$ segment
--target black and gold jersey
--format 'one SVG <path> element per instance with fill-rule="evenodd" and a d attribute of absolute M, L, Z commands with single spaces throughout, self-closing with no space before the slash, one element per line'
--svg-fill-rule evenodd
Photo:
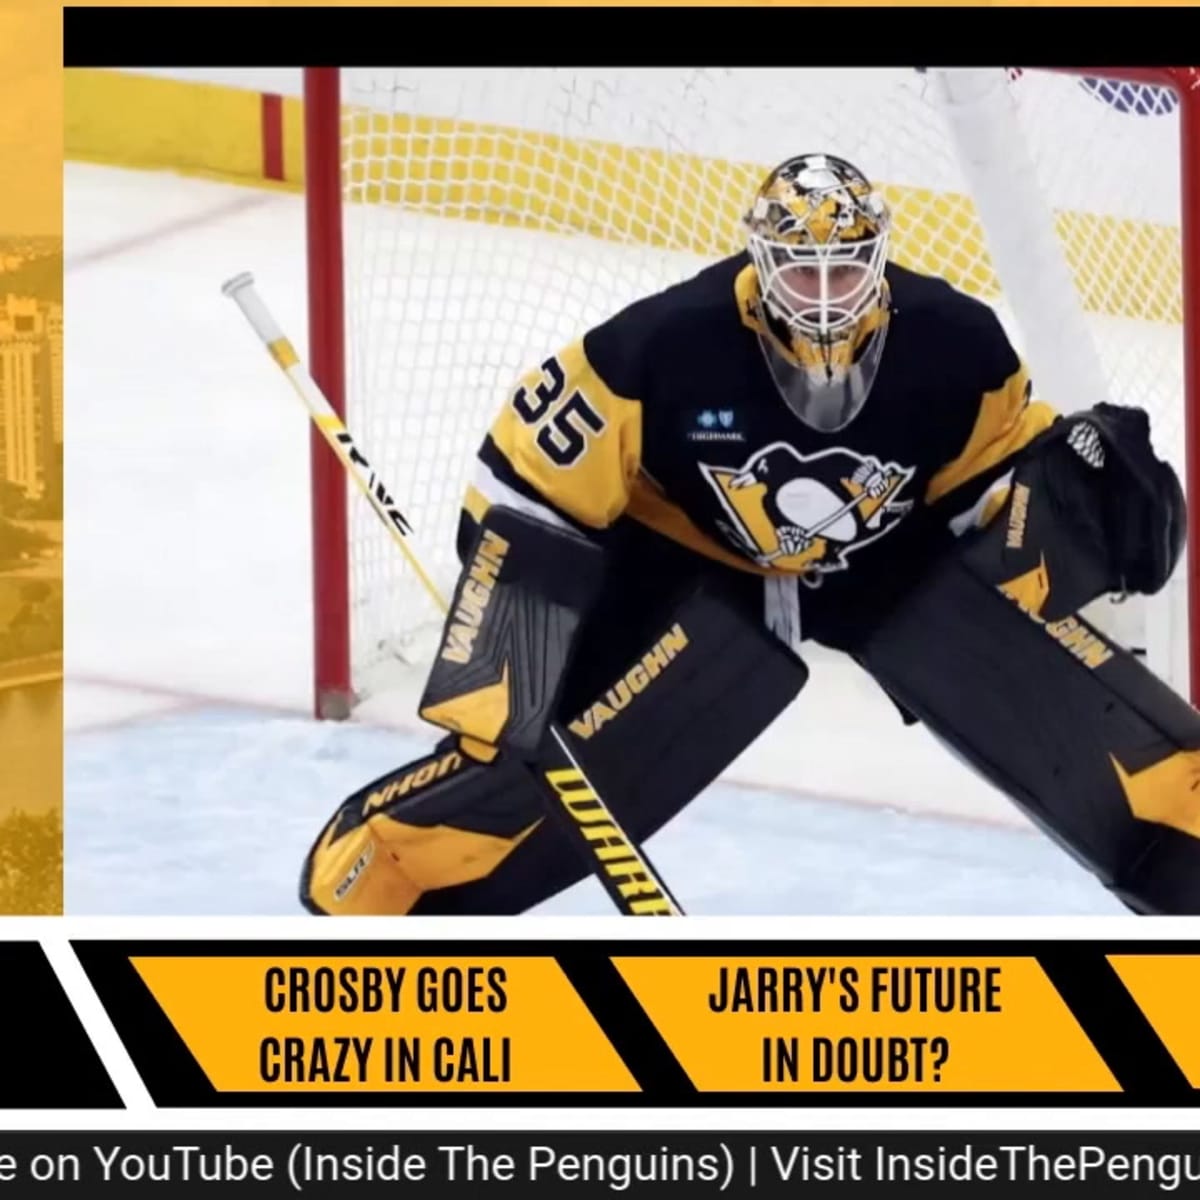
<path fill-rule="evenodd" d="M 868 587 L 876 569 L 902 572 L 906 546 L 924 527 L 974 519 L 984 510 L 1012 456 L 1054 420 L 1054 411 L 1033 397 L 1029 375 L 992 309 L 943 281 L 889 264 L 887 274 L 891 313 L 882 355 L 867 403 L 850 423 L 834 433 L 819 432 L 799 421 L 778 393 L 760 343 L 753 267 L 744 253 L 724 259 L 680 283 L 636 301 L 525 372 L 508 395 L 479 450 L 477 471 L 465 498 L 464 513 L 477 518 L 489 503 L 512 503 L 598 535 L 622 519 L 638 521 L 698 553 L 742 571 L 797 576 L 823 608 L 860 583 Z"/>

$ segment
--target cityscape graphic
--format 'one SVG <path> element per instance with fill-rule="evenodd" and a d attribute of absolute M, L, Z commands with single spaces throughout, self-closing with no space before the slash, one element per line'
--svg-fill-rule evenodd
<path fill-rule="evenodd" d="M 61 746 L 63 647 L 63 244 L 61 237 L 0 237 L 0 745 L 5 766 L 0 775 L 0 913 L 48 914 L 60 911 L 62 883 Z"/>

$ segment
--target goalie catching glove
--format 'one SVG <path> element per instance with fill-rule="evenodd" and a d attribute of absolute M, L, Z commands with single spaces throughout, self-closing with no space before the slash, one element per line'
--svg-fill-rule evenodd
<path fill-rule="evenodd" d="M 1151 444 L 1148 416 L 1143 409 L 1102 403 L 1080 415 L 1062 418 L 1031 447 L 1031 454 L 1049 454 L 1059 467 L 1074 465 L 1075 482 L 1085 481 L 1094 499 L 1095 534 L 1104 552 L 1099 556 L 1108 562 L 1107 591 L 1152 595 L 1165 586 L 1184 548 L 1186 533 L 1186 502 L 1180 481 L 1171 467 L 1157 457 Z M 1058 510 L 1059 519 L 1072 519 L 1080 530 L 1093 519 L 1067 486 L 1061 492 L 1065 502 Z"/>
<path fill-rule="evenodd" d="M 503 506 L 494 506 L 485 513 L 466 556 L 444 626 L 442 640 L 418 708 L 422 718 L 460 735 L 463 749 L 485 762 L 504 749 L 526 760 L 537 756 L 558 704 L 578 629 L 597 594 L 602 579 L 603 551 L 583 536 Z"/>
<path fill-rule="evenodd" d="M 1152 594 L 1160 590 L 1168 580 L 1184 548 L 1186 536 L 1186 502 L 1181 483 L 1171 467 L 1157 458 L 1151 445 L 1148 416 L 1143 409 L 1103 404 L 1095 406 L 1067 439 L 1076 451 L 1087 458 L 1090 429 L 1095 431 L 1103 457 L 1101 465 L 1107 485 L 1102 496 L 1110 555 L 1124 591 Z"/>
<path fill-rule="evenodd" d="M 1147 416 L 1141 409 L 1101 404 L 1078 414 L 1062 417 L 1031 443 L 1015 467 L 1003 515 L 1004 537 L 985 539 L 974 553 L 995 556 L 987 572 L 1007 581 L 1005 590 L 1050 620 L 1071 614 L 1105 593 L 1155 594 L 1166 584 L 1182 553 L 1186 532 L 1186 504 L 1181 484 L 1172 468 L 1156 456 L 1150 442 Z M 1070 554 L 1054 554 L 1054 546 L 1072 547 Z M 1047 593 L 1046 573 L 1056 582 Z"/>

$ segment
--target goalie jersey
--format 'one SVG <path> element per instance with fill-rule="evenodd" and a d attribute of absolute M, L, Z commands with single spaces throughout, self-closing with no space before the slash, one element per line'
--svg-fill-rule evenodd
<path fill-rule="evenodd" d="M 890 313 L 885 345 L 869 398 L 857 416 L 837 432 L 823 433 L 799 420 L 780 397 L 760 344 L 755 270 L 743 252 L 718 262 L 680 283 L 635 302 L 526 371 L 512 389 L 479 448 L 475 474 L 466 494 L 459 545 L 468 544 L 475 523 L 491 503 L 509 505 L 602 539 L 622 521 L 637 522 L 711 560 L 794 587 L 805 635 L 836 644 L 840 633 L 920 574 L 921 556 L 962 530 L 984 522 L 1003 500 L 1011 459 L 1056 418 L 1052 409 L 1033 398 L 1029 374 L 990 308 L 942 281 L 889 263 L 886 272 Z"/>

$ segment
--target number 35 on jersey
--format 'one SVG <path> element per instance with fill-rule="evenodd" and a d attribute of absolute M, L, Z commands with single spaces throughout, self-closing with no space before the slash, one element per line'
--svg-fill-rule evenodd
<path fill-rule="evenodd" d="M 524 374 L 491 428 L 491 438 L 515 474 L 541 499 L 586 526 L 599 529 L 609 526 L 624 510 L 641 458 L 641 415 L 639 402 L 616 395 L 591 367 L 580 341 L 545 359 L 538 368 Z"/>

